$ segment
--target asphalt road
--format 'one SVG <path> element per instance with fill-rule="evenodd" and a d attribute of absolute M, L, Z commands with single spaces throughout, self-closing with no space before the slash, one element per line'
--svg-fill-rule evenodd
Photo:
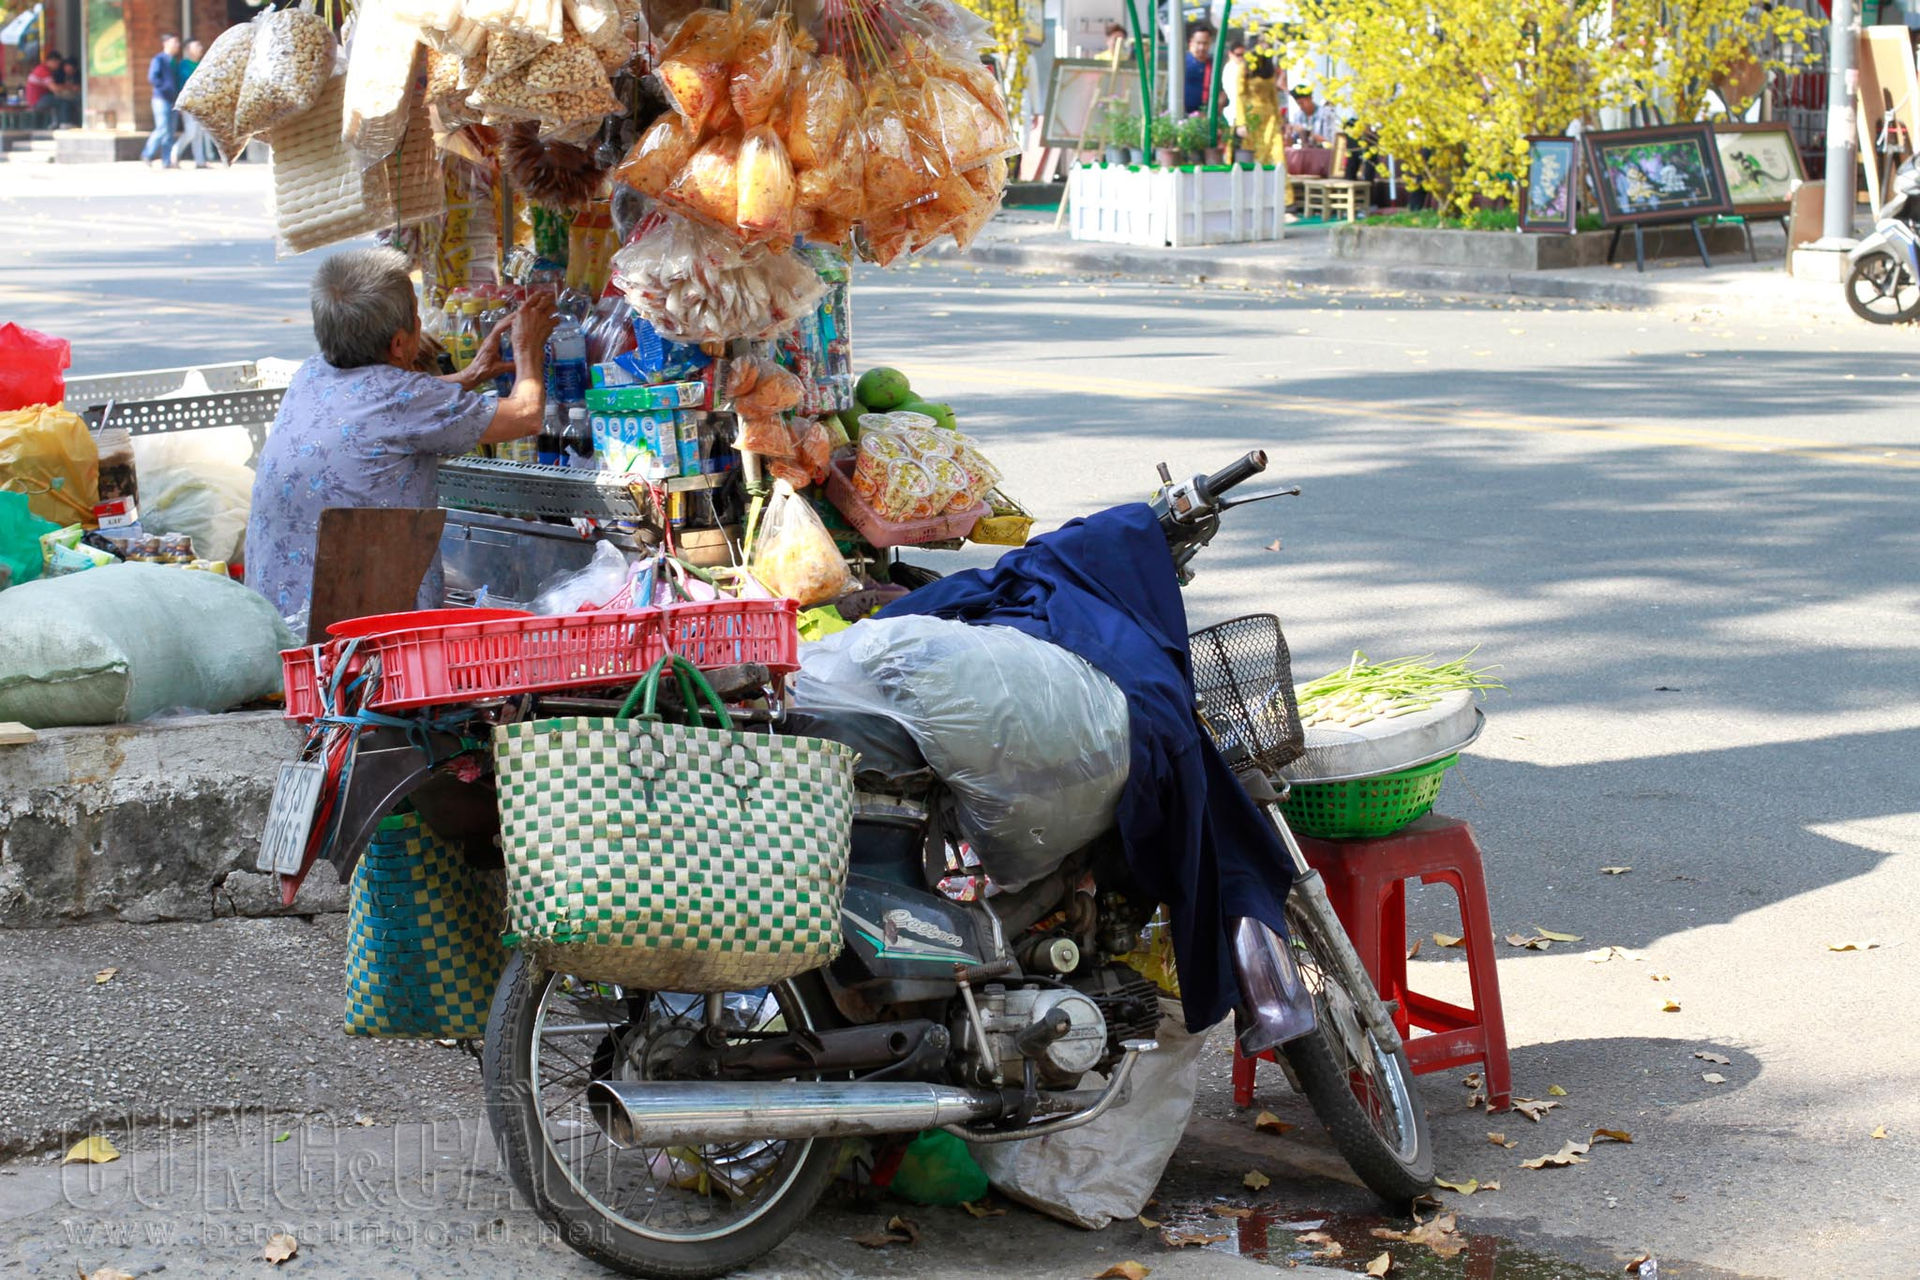
<path fill-rule="evenodd" d="M 1518 1093 L 1559 1103 L 1540 1122 L 1468 1111 L 1459 1071 L 1426 1078 L 1443 1175 L 1502 1187 L 1446 1199 L 1466 1228 L 1595 1267 L 1651 1250 L 1667 1275 L 1853 1279 L 1909 1276 L 1920 1251 L 1912 1185 L 1920 1171 L 1920 1071 L 1911 1062 L 1920 832 L 1920 622 L 1914 492 L 1920 473 L 1913 333 L 1789 315 L 1605 311 L 1488 299 L 1228 290 L 915 267 L 861 276 L 855 304 L 859 362 L 896 364 L 985 442 L 1043 526 L 1150 490 L 1156 461 L 1200 471 L 1259 445 L 1304 495 L 1237 512 L 1187 595 L 1196 624 L 1255 610 L 1280 614 L 1302 679 L 1332 668 L 1357 647 L 1377 656 L 1475 650 L 1510 686 L 1487 703 L 1488 731 L 1447 782 L 1440 808 L 1472 821 L 1486 850 L 1495 932 L 1579 934 L 1542 952 L 1501 945 L 1500 978 Z M 77 373 L 311 351 L 302 296 L 309 260 L 274 261 L 258 173 L 152 174 L 122 166 L 95 171 L 0 170 L 0 221 L 11 237 L 0 316 L 74 337 Z M 1286 1203 L 1345 1214 L 1365 1207 L 1303 1140 Z M 1518 1167 L 1600 1127 L 1631 1131 L 1632 1145 L 1600 1144 L 1573 1168 Z M 1464 991 L 1464 966 L 1427 937 L 1414 980 L 1442 994 Z M 1202 1089 L 1202 1124 L 1240 1134 L 1217 1060 Z M 1419 891 L 1419 933 L 1456 932 L 1445 892 Z M 1047 1268 L 1089 1238 L 1059 1232 L 1028 1237 Z M 1432 1274 L 1553 1276 L 1552 1263 Z M 848 1256 L 836 1264 L 875 1275 L 908 1263 Z M 1261 1106 L 1279 1103 L 1285 1084 L 1263 1073 Z M 1242 1157 L 1194 1155 L 1207 1177 Z"/>

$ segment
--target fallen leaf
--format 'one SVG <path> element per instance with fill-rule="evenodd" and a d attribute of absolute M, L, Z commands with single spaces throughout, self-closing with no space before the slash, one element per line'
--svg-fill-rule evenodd
<path fill-rule="evenodd" d="M 1411 960 L 1417 957 L 1419 953 L 1424 940 L 1416 938 L 1407 952 L 1406 959 Z"/>
<path fill-rule="evenodd" d="M 1662 1012 L 1672 1013 L 1681 1011 L 1681 1005 L 1676 999 L 1668 998 L 1663 1001 L 1661 1008 Z"/>
<path fill-rule="evenodd" d="M 1282 548 L 1281 540 L 1276 539 L 1266 545 L 1266 550 L 1271 551 L 1280 551 Z"/>
<path fill-rule="evenodd" d="M 1875 1139 L 1884 1139 L 1888 1136 L 1886 1126 L 1882 1125 L 1875 1128 L 1870 1134 L 1870 1138 Z"/>
<path fill-rule="evenodd" d="M 116 1267 L 103 1267 L 90 1272 L 83 1270 L 79 1271 L 79 1280 L 136 1280 L 131 1274 Z"/>
<path fill-rule="evenodd" d="M 300 1245 L 293 1236 L 283 1233 L 273 1233 L 267 1241 L 260 1258 L 277 1266 L 285 1263 L 297 1254 Z"/>
<path fill-rule="evenodd" d="M 1267 1175 L 1257 1170 L 1247 1172 L 1243 1179 L 1243 1185 L 1251 1190 L 1258 1191 L 1263 1189 L 1271 1184 L 1271 1180 Z"/>
<path fill-rule="evenodd" d="M 1671 981 L 1671 975 L 1664 973 L 1650 973 L 1648 976 L 1651 981 L 1658 982 L 1666 982 Z"/>
<path fill-rule="evenodd" d="M 1176 1233 L 1168 1230 L 1161 1230 L 1160 1237 L 1162 1243 L 1171 1248 L 1178 1248 L 1194 1246 L 1203 1246 L 1224 1241 L 1230 1238 L 1228 1233 L 1212 1234 L 1197 1231 Z"/>
<path fill-rule="evenodd" d="M 1007 1211 L 1003 1208 L 982 1205 L 971 1202 L 962 1202 L 961 1207 L 972 1217 L 976 1219 L 1004 1216 Z"/>
<path fill-rule="evenodd" d="M 920 1232 L 911 1221 L 899 1216 L 890 1218 L 884 1230 L 851 1237 L 853 1242 L 869 1249 L 879 1249 L 898 1244 L 913 1246 L 919 1242 Z"/>
<path fill-rule="evenodd" d="M 1136 1261 L 1125 1261 L 1113 1265 L 1093 1278 L 1093 1280 L 1144 1280 L 1151 1272 L 1150 1268 Z"/>
<path fill-rule="evenodd" d="M 1611 866 L 1599 868 L 1602 874 L 1613 876 L 1622 875 L 1631 871 L 1633 867 L 1629 866 Z"/>
<path fill-rule="evenodd" d="M 1589 963 L 1606 963 L 1616 959 L 1639 962 L 1645 958 L 1640 954 L 1619 946 L 1608 946 L 1588 954 Z"/>
<path fill-rule="evenodd" d="M 93 1135 L 73 1146 L 66 1154 L 62 1161 L 62 1165 L 76 1163 L 101 1164 L 119 1159 L 121 1154 L 108 1138 L 102 1135 Z"/>
<path fill-rule="evenodd" d="M 274 1143 L 283 1143 L 289 1140 L 292 1136 L 291 1131 L 283 1131 L 273 1139 Z"/>
<path fill-rule="evenodd" d="M 358 1127 L 372 1127 L 377 1123 L 372 1117 L 361 1114 L 356 1114 L 353 1119 L 353 1124 Z"/>
<path fill-rule="evenodd" d="M 1577 1143 L 1567 1140 L 1559 1152 L 1523 1161 L 1521 1167 L 1536 1170 L 1552 1167 L 1564 1167 L 1587 1162 L 1583 1156 L 1591 1148 L 1589 1143 Z"/>
<path fill-rule="evenodd" d="M 1547 1111 L 1561 1106 L 1558 1102 L 1515 1097 L 1511 1099 L 1511 1108 L 1537 1124 Z"/>
<path fill-rule="evenodd" d="M 1417 1222 L 1412 1230 L 1403 1232 L 1382 1228 L 1375 1228 L 1370 1232 L 1374 1237 L 1427 1246 L 1439 1257 L 1450 1258 L 1465 1250 L 1466 1240 L 1456 1231 L 1456 1216 L 1451 1213 L 1446 1213 L 1424 1222 Z"/>
<path fill-rule="evenodd" d="M 1726 1077 L 1720 1073 L 1714 1072 L 1707 1072 L 1702 1074 L 1702 1078 L 1704 1082 L 1716 1085 L 1726 1083 Z"/>
<path fill-rule="evenodd" d="M 1461 1083 L 1466 1087 L 1473 1089 L 1479 1089 L 1483 1083 L 1483 1075 L 1479 1072 L 1473 1072 L 1462 1078 Z"/>
<path fill-rule="evenodd" d="M 1851 942 L 1829 943 L 1827 949 L 1833 952 L 1849 952 L 1875 949 L 1880 945 L 1875 939 L 1862 942 Z M 106 971 L 110 975 L 112 971 Z"/>
<path fill-rule="evenodd" d="M 1710 1051 L 1701 1050 L 1692 1054 L 1696 1058 L 1708 1062 L 1720 1065 L 1730 1065 L 1730 1058 Z"/>
<path fill-rule="evenodd" d="M 1307 1231 L 1299 1234 L 1296 1239 L 1299 1243 L 1314 1245 L 1318 1247 L 1316 1256 L 1323 1259 L 1336 1259 L 1344 1256 L 1344 1249 L 1341 1244 L 1323 1231 Z"/>
<path fill-rule="evenodd" d="M 1576 942 L 1584 940 L 1582 936 L 1553 931 L 1536 925 L 1534 930 L 1538 935 L 1551 941 L 1562 942 Z"/>
<path fill-rule="evenodd" d="M 1596 1143 L 1601 1142 L 1614 1142 L 1624 1144 L 1633 1144 L 1632 1135 L 1627 1131 L 1609 1128 L 1597 1128 L 1592 1131 L 1591 1141 Z"/>
<path fill-rule="evenodd" d="M 1488 1142 L 1494 1145 L 1509 1149 L 1518 1145 L 1517 1140 L 1509 1140 L 1503 1132 L 1495 1132 L 1491 1131 L 1486 1134 Z"/>
<path fill-rule="evenodd" d="M 1480 1185 L 1476 1179 L 1470 1177 L 1464 1182 L 1456 1182 L 1435 1176 L 1435 1185 L 1455 1192 L 1462 1195 L 1470 1196 L 1478 1190 Z"/>
<path fill-rule="evenodd" d="M 1464 941 L 1463 937 L 1434 932 L 1431 936 L 1436 945 L 1442 948 L 1453 948 L 1461 946 Z"/>
<path fill-rule="evenodd" d="M 1510 934 L 1505 936 L 1505 940 L 1509 945 L 1519 948 L 1544 951 L 1550 949 L 1552 944 L 1550 940 L 1542 936 L 1532 935 Z"/>
<path fill-rule="evenodd" d="M 1626 1263 L 1623 1269 L 1623 1273 L 1633 1273 L 1640 1272 L 1647 1263 L 1653 1260 L 1652 1255 L 1643 1253 Z"/>
<path fill-rule="evenodd" d="M 1365 1274 L 1371 1277 L 1386 1277 L 1393 1266 L 1393 1261 L 1389 1252 L 1384 1252 L 1368 1263 Z"/>
<path fill-rule="evenodd" d="M 1281 1120 L 1275 1115 L 1268 1111 L 1262 1111 L 1256 1118 L 1254 1126 L 1257 1131 L 1269 1133 L 1279 1136 L 1291 1131 L 1295 1126 Z"/>
<path fill-rule="evenodd" d="M 1159 1228 L 1162 1223 L 1158 1220 L 1150 1219 L 1143 1215 L 1139 1215 L 1137 1220 L 1142 1227 L 1151 1230 Z"/>
<path fill-rule="evenodd" d="M 1561 1097 L 1569 1096 L 1567 1091 L 1562 1087 L 1554 1084 L 1549 1086 L 1547 1091 L 1550 1096 Z"/>
<path fill-rule="evenodd" d="M 1497 1180 L 1492 1180 L 1482 1184 L 1480 1188 L 1481 1192 L 1501 1191 L 1501 1183 Z"/>
<path fill-rule="evenodd" d="M 1256 1211 L 1251 1208 L 1230 1206 L 1214 1205 L 1209 1207 L 1208 1212 L 1215 1216 L 1239 1220 L 1243 1220 L 1253 1217 Z"/>
<path fill-rule="evenodd" d="M 97 971 L 94 977 L 94 984 L 99 985 L 108 982 L 118 973 L 117 967 L 108 967 Z"/>

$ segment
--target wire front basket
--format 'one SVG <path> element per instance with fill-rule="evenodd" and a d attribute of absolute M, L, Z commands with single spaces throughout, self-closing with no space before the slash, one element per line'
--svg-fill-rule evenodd
<path fill-rule="evenodd" d="M 1239 772 L 1254 768 L 1269 775 L 1304 753 L 1304 738 L 1295 701 L 1289 654 L 1277 616 L 1249 615 L 1195 631 L 1189 638 L 1194 683 L 1203 722 L 1229 765 Z"/>

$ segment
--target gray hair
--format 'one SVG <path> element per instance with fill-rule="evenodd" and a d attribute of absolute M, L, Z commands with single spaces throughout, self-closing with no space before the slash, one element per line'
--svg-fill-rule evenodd
<path fill-rule="evenodd" d="M 314 335 L 323 356 L 332 367 L 346 369 L 386 363 L 393 336 L 416 328 L 416 305 L 406 257 L 396 250 L 385 247 L 345 251 L 329 257 L 316 271 L 310 290 Z"/>

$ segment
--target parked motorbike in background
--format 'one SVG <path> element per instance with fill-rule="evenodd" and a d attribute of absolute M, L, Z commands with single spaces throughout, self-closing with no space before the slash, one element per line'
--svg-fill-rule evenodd
<path fill-rule="evenodd" d="M 1848 304 L 1855 314 L 1872 323 L 1885 324 L 1905 323 L 1920 318 L 1920 156 L 1903 162 L 1892 176 L 1890 197 L 1875 210 L 1875 229 L 1848 253 L 1849 271 L 1845 286 Z"/>
<path fill-rule="evenodd" d="M 942 881 L 966 869 L 950 793 L 907 731 L 881 715 L 760 709 L 773 731 L 849 741 L 894 763 L 861 762 L 843 915 L 844 949 L 831 965 L 767 987 L 708 995 L 638 990 L 544 970 L 524 951 L 509 960 L 489 1017 L 483 1056 L 490 1124 L 510 1175 L 541 1216 L 581 1253 L 629 1275 L 715 1277 L 754 1261 L 799 1228 L 834 1176 L 842 1139 L 943 1129 L 972 1143 L 1021 1142 L 1089 1123 L 1122 1102 L 1139 1055 L 1153 1051 L 1161 1014 L 1157 988 L 1118 958 L 1135 951 L 1159 903 L 1137 890 L 1113 832 L 1070 853 L 1054 872 L 992 897 L 943 894 Z M 1250 1052 L 1278 1047 L 1288 1071 L 1357 1175 L 1383 1198 L 1401 1205 L 1431 1188 L 1434 1156 L 1415 1081 L 1395 1026 L 1278 808 L 1286 786 L 1276 768 L 1299 752 L 1290 668 L 1277 619 L 1259 614 L 1199 631 L 1190 639 L 1199 716 L 1288 851 L 1294 868 L 1284 940 L 1253 919 L 1231 921 L 1240 1044 Z M 489 725 L 571 711 L 606 712 L 590 698 L 534 696 L 436 711 L 428 733 L 381 725 L 366 731 L 339 807 L 349 847 L 396 804 L 426 787 L 474 792 L 467 814 L 483 813 L 492 791 L 460 744 L 484 741 Z M 1228 493 L 1266 468 L 1257 451 L 1215 474 L 1174 482 L 1164 466 L 1153 506 L 1182 583 L 1232 507 Z M 767 679 L 765 669 L 713 673 L 721 697 L 750 702 Z M 1275 741 L 1274 725 L 1292 729 L 1293 750 Z"/>

